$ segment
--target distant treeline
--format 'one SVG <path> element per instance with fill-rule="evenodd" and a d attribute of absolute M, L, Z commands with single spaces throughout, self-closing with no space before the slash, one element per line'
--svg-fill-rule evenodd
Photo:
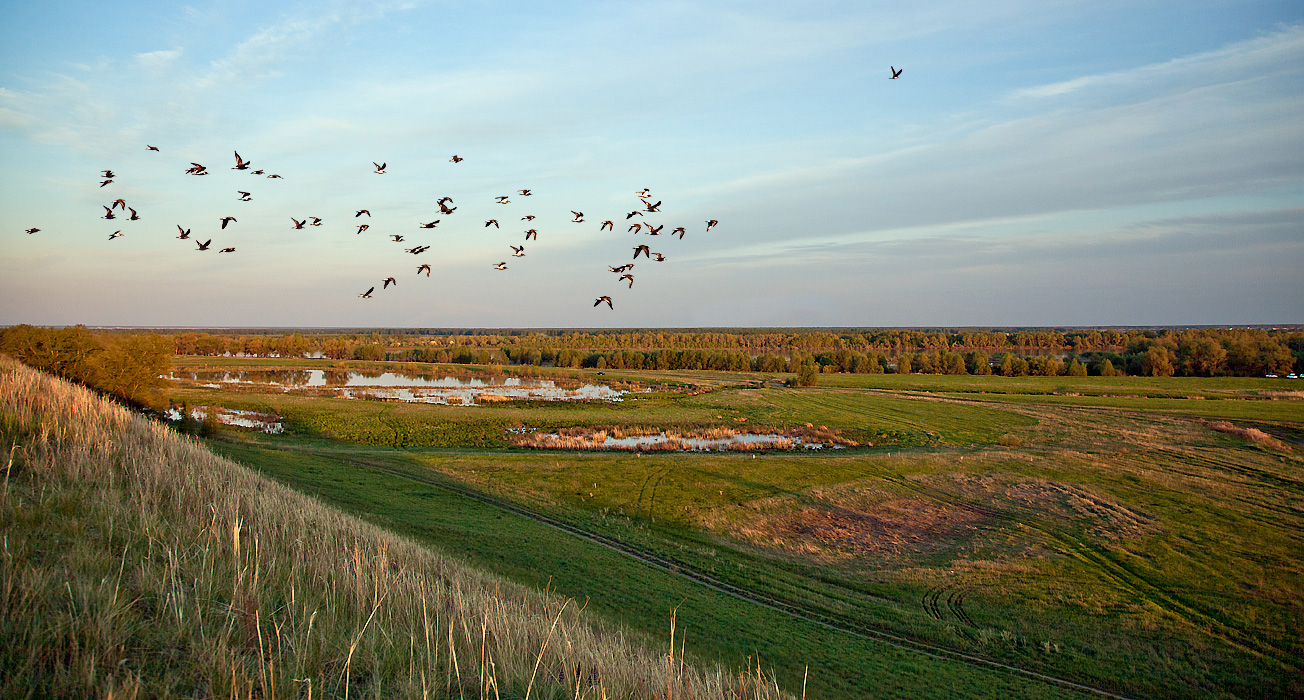
<path fill-rule="evenodd" d="M 165 382 L 159 376 L 169 371 L 174 348 L 170 338 L 152 333 L 114 334 L 94 333 L 82 326 L 57 329 L 20 325 L 0 329 L 0 352 L 31 366 L 137 405 L 151 405 L 154 390 Z"/>
<path fill-rule="evenodd" d="M 628 369 L 748 371 L 794 374 L 807 361 L 819 372 L 1037 375 L 1258 376 L 1304 370 L 1304 332 L 1230 328 L 1147 331 L 941 331 L 877 330 L 836 334 L 823 331 L 749 332 L 556 331 L 548 332 L 411 334 L 218 334 L 187 332 L 171 335 L 176 354 L 298 357 L 314 351 L 328 358 L 472 364 L 497 364 Z"/>

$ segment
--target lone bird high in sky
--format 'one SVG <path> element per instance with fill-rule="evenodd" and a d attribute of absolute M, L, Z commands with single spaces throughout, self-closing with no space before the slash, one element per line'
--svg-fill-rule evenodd
<path fill-rule="evenodd" d="M 1018 326 L 1304 323 L 1304 237 L 1304 119 L 1304 5 L 1268 1 L 1157 3 L 1130 8 L 1123 23 L 1117 6 L 998 3 L 878 6 L 839 0 L 824 4 L 613 6 L 584 1 L 543 11 L 512 2 L 491 13 L 423 3 L 387 3 L 327 12 L 313 6 L 107 7 L 77 0 L 50 13 L 18 2 L 0 16 L 0 141 L 0 295 L 0 324 L 385 327 Z M 411 261 L 392 237 L 425 253 L 442 274 L 411 281 Z M 608 270 L 634 253 L 640 266 L 637 289 Z M 381 279 L 409 278 L 362 304 L 357 293 Z M 501 247 L 521 244 L 522 231 L 532 246 L 507 269 Z M 589 301 L 605 295 L 622 306 L 599 314 Z M 191 256 L 210 247 L 241 255 Z M 655 51 L 614 51 L 613 46 L 655 46 Z"/>

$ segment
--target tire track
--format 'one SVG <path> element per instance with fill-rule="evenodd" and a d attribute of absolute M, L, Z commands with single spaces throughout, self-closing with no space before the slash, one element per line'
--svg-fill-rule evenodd
<path fill-rule="evenodd" d="M 664 572 L 702 585 L 710 589 L 816 625 L 886 644 L 898 649 L 919 653 L 937 660 L 954 661 L 1068 689 L 1080 691 L 1117 700 L 1133 700 L 1128 696 L 1063 678 L 1035 671 L 881 630 L 865 625 L 857 625 L 828 615 L 813 607 L 740 586 L 718 578 L 689 564 L 668 558 L 649 549 L 600 534 L 546 515 L 510 501 L 465 486 L 448 477 L 424 476 L 354 458 L 348 458 L 311 449 L 297 448 L 300 453 L 345 463 L 431 486 L 514 514 L 553 528 L 623 555 Z"/>

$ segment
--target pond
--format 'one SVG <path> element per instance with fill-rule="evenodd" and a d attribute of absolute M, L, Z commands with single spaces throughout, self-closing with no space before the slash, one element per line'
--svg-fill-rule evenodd
<path fill-rule="evenodd" d="M 277 415 L 237 409 L 232 409 L 217 407 L 216 414 L 217 421 L 224 425 L 235 426 L 254 429 L 271 434 L 278 434 L 284 431 L 284 426 Z M 206 418 L 209 407 L 205 406 L 191 408 L 191 417 L 197 421 L 202 421 Z M 178 421 L 183 417 L 180 410 L 172 408 L 165 413 L 166 418 L 171 421 Z"/>
<path fill-rule="evenodd" d="M 477 405 L 494 402 L 524 400 L 557 401 L 580 400 L 621 402 L 627 391 L 600 384 L 560 383 L 553 380 L 515 377 L 469 377 L 437 376 L 387 372 L 363 372 L 310 369 L 302 370 L 174 371 L 165 376 L 168 380 L 191 382 L 213 388 L 225 386 L 257 386 L 278 387 L 284 392 L 330 390 L 333 395 L 345 398 L 377 399 L 449 405 Z"/>

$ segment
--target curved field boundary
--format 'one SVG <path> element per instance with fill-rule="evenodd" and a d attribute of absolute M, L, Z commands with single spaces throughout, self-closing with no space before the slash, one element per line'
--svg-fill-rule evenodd
<path fill-rule="evenodd" d="M 352 464 L 434 487 L 523 517 L 624 555 L 662 571 L 694 582 L 719 592 L 807 622 L 941 660 L 955 661 L 1069 689 L 1117 700 L 1134 700 L 1128 696 L 1058 677 L 1034 671 L 865 626 L 855 626 L 828 619 L 816 610 L 724 581 L 688 565 L 669 559 L 650 550 L 623 542 L 548 516 L 505 499 L 501 499 L 443 478 L 427 477 L 362 461 L 311 450 L 301 450 L 305 453 Z"/>

